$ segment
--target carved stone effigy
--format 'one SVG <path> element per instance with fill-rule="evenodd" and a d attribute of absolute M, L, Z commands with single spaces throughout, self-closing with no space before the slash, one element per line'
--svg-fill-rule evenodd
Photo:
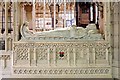
<path fill-rule="evenodd" d="M 35 33 L 30 31 L 28 28 L 28 24 L 26 23 L 24 23 L 21 27 L 21 33 L 22 37 L 21 41 L 27 41 L 25 40 L 30 41 L 54 41 L 52 42 L 57 41 L 57 42 L 60 41 L 64 41 L 79 40 L 103 40 L 103 38 L 101 34 L 97 32 L 99 31 L 97 30 L 95 24 L 89 24 L 87 28 L 78 27 L 74 26 L 70 27 L 62 28 L 57 29 L 48 31 L 38 32 Z"/>

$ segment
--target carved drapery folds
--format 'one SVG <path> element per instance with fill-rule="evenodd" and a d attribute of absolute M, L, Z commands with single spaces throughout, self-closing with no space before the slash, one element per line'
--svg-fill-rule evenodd
<path fill-rule="evenodd" d="M 60 41 L 64 41 L 79 40 L 103 40 L 103 38 L 101 34 L 97 32 L 99 31 L 97 30 L 95 24 L 90 24 L 86 27 L 88 28 L 81 28 L 77 27 L 74 25 L 70 27 L 57 29 L 48 31 L 44 31 L 42 32 L 36 33 L 28 29 L 28 22 L 25 22 L 21 27 L 21 33 L 22 37 L 21 41 L 27 41 L 25 40 L 30 41 L 40 41 L 38 42 L 45 41 L 53 41 L 51 42 L 58 41 L 56 42 Z"/>

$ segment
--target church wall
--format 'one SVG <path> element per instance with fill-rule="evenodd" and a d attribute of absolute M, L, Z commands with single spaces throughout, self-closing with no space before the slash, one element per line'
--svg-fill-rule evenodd
<path fill-rule="evenodd" d="M 114 47 L 113 52 L 113 77 L 116 78 L 120 79 L 120 47 L 119 49 L 120 45 L 120 41 L 119 43 L 120 39 L 120 35 L 119 37 L 120 33 L 119 31 L 120 29 L 120 23 L 119 25 L 120 19 L 119 21 L 120 15 L 119 16 L 120 12 L 120 3 L 114 3 L 113 9 L 114 9 L 113 13 L 112 17 L 113 15 L 113 25 L 114 29 L 113 27 L 114 39 L 113 37 L 114 41 L 113 39 L 113 47 L 114 45 L 113 49 Z"/>
<path fill-rule="evenodd" d="M 120 35 L 120 2 L 118 3 L 119 7 L 118 5 L 119 9 L 118 11 L 119 13 L 118 14 L 119 18 L 118 23 L 119 27 L 118 31 L 119 29 L 118 33 L 119 32 L 118 36 L 119 36 L 119 41 L 120 41 L 120 36 L 119 35 Z M 119 64 L 118 62 L 119 66 L 119 80 L 120 78 L 120 42 L 119 43 L 119 48 L 118 46 L 119 52 L 119 57 L 118 55 L 119 59 Z"/>

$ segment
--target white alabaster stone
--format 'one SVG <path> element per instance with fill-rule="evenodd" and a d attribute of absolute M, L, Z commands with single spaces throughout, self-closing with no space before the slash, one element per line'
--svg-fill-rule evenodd
<path fill-rule="evenodd" d="M 96 27 L 96 25 L 94 24 L 87 24 L 89 25 L 85 28 L 88 30 L 97 30 Z"/>
<path fill-rule="evenodd" d="M 71 39 L 74 40 L 83 40 L 81 39 L 88 40 L 98 40 L 103 39 L 101 34 L 97 32 L 99 31 L 96 29 L 96 25 L 94 24 L 89 24 L 87 27 L 87 28 L 80 27 L 76 27 L 76 25 L 74 25 L 70 27 L 61 28 L 57 28 L 53 30 L 40 32 L 32 32 L 29 30 L 27 24 L 28 24 L 27 22 L 25 23 L 21 26 L 21 31 L 22 39 L 21 41 L 29 40 L 29 41 L 33 40 L 31 41 L 54 41 L 52 42 L 57 41 L 71 41 Z"/>

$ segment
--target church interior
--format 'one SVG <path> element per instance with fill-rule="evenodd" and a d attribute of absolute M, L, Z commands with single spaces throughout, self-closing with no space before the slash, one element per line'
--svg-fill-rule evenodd
<path fill-rule="evenodd" d="M 0 2 L 0 59 L 0 78 L 58 78 L 83 78 L 88 79 L 93 78 L 99 80 L 119 80 L 120 78 L 120 64 L 119 66 L 120 61 L 119 56 L 120 58 L 119 50 L 120 52 L 119 46 L 120 46 L 119 42 L 120 38 L 119 33 L 120 35 L 119 29 L 120 23 L 119 25 L 120 19 L 119 21 L 120 15 L 120 2 L 112 0 L 103 1 L 95 0 L 83 0 L 85 1 L 79 0 L 30 0 L 26 1 L 14 0 L 4 0 Z"/>

